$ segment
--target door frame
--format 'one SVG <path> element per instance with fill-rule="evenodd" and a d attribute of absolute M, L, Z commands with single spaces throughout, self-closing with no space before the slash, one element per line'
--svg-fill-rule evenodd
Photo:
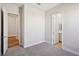
<path fill-rule="evenodd" d="M 60 14 L 62 15 L 61 17 L 62 21 L 62 38 L 61 36 L 62 40 L 62 48 L 63 46 L 63 39 L 64 31 L 63 33 L 64 28 L 63 30 L 64 25 L 63 27 L 64 23 L 63 20 L 64 22 L 63 18 L 63 13 L 62 11 Z M 54 28 L 52 28 L 52 39 L 52 44 L 54 44 L 54 39 L 55 41 L 54 36 Z M 59 13 L 55 13 L 53 14 L 52 13 L 52 18 L 53 18 L 53 15 L 57 14 L 59 14 Z M 54 24 L 52 23 L 52 26 L 53 27 Z M 52 20 L 52 22 L 53 22 L 54 22 L 53 19 Z"/>
<path fill-rule="evenodd" d="M 4 39 L 3 41 L 4 31 L 3 30 L 4 28 L 3 17 L 4 19 L 2 7 L 1 9 L 1 55 L 5 54 L 4 53 Z"/>
<path fill-rule="evenodd" d="M 19 46 L 20 44 L 20 38 L 19 36 L 20 32 L 19 34 L 20 27 L 19 29 L 20 25 L 20 23 L 19 25 L 20 21 L 19 14 L 9 13 L 8 14 L 8 20 L 9 18 L 9 17 L 14 15 L 15 17 L 16 15 L 16 37 L 19 41 Z M 18 23 L 18 21 L 19 21 L 19 22 Z"/>

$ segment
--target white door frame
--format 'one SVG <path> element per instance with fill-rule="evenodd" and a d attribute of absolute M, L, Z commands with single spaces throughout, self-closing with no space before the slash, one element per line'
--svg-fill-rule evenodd
<path fill-rule="evenodd" d="M 8 13 L 9 14 L 15 15 L 17 18 L 16 22 L 17 24 L 16 28 L 17 26 L 16 30 L 17 34 L 16 33 L 17 37 L 16 37 L 19 41 L 19 45 L 21 43 L 20 40 L 20 16 L 18 12 L 18 14 Z M 8 16 L 9 18 L 9 15 Z"/>
<path fill-rule="evenodd" d="M 62 18 L 63 14 L 61 13 L 56 13 L 52 15 L 52 43 L 53 45 L 55 41 L 55 37 L 54 34 L 55 36 L 54 29 L 54 22 L 55 18 L 53 17 L 58 17 L 55 15 L 60 14 L 61 14 L 61 17 L 62 21 L 61 19 L 62 23 L 62 29 L 61 33 L 63 33 L 63 17 Z M 62 43 L 63 41 L 63 34 L 62 35 Z M 58 20 L 60 20 L 59 18 Z M 60 32 L 59 30 L 58 32 Z M 62 44 L 63 46 L 63 43 Z"/>

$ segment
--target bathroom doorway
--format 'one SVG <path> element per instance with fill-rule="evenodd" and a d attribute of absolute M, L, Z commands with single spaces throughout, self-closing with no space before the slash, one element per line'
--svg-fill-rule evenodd
<path fill-rule="evenodd" d="M 60 13 L 56 13 L 52 15 L 52 42 L 55 48 L 62 48 L 62 42 L 63 44 L 62 39 L 62 14 Z"/>

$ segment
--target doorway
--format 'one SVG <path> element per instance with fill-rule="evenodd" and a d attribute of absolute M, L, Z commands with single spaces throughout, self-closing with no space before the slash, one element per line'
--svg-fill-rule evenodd
<path fill-rule="evenodd" d="M 21 29 L 17 26 L 19 26 L 18 23 L 18 19 L 19 21 L 18 16 L 17 14 L 8 13 L 8 48 L 19 46 L 19 41 L 18 34 L 18 30 Z"/>
<path fill-rule="evenodd" d="M 52 42 L 55 48 L 62 48 L 62 42 L 63 44 L 62 39 L 62 14 L 60 13 L 55 13 L 57 14 L 53 14 L 52 17 Z"/>
<path fill-rule="evenodd" d="M 1 14 L 0 27 L 1 27 L 0 32 L 1 35 L 0 36 L 1 36 L 0 41 L 1 39 L 0 45 L 1 43 L 0 47 L 1 51 L 0 52 L 1 54 L 0 55 L 5 55 L 6 52 L 8 48 L 14 47 L 19 46 L 21 46 L 19 45 L 23 42 L 20 42 L 20 35 L 21 37 L 20 30 L 21 25 L 20 27 L 21 24 L 20 23 L 21 18 L 20 20 L 20 15 L 18 14 L 7 13 L 7 12 L 6 8 L 1 8 Z M 9 43 L 11 43 L 11 46 L 9 47 Z M 13 26 L 16 25 L 18 26 Z M 11 39 L 13 40 L 8 40 Z M 16 42 L 15 43 L 15 41 L 16 41 Z M 13 44 L 13 42 L 14 42 L 14 43 Z"/>
<path fill-rule="evenodd" d="M 22 22 L 24 21 L 22 19 L 23 19 L 23 16 L 21 15 L 21 13 L 17 13 L 17 14 L 9 13 L 7 11 L 6 8 L 1 8 L 1 20 L 0 20 L 1 22 L 0 23 L 1 24 L 0 27 L 1 27 L 1 30 L 0 30 L 1 32 L 0 33 L 1 35 L 0 36 L 2 37 L 0 38 L 1 42 L 0 42 L 1 46 L 0 47 L 1 50 L 0 52 L 1 52 L 1 55 L 5 55 L 6 52 L 8 48 L 15 47 L 18 46 L 19 47 L 20 45 L 24 45 L 22 44 L 23 41 L 22 40 L 20 37 L 24 37 L 20 34 L 23 33 L 23 28 L 22 25 L 23 23 Z M 9 47 L 9 43 L 11 43 L 11 46 Z M 14 26 L 14 25 L 17 25 L 17 26 Z M 9 39 L 12 39 L 12 40 L 9 40 Z M 22 28 L 22 30 L 20 30 Z M 21 12 L 23 12 L 21 11 Z M 21 18 L 22 17 L 22 19 Z M 15 41 L 17 41 L 15 42 Z M 22 21 L 22 22 L 21 21 Z M 14 43 L 13 42 L 14 42 Z"/>

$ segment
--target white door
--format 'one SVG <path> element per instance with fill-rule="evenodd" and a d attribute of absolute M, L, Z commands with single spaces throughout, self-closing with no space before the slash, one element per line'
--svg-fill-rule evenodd
<path fill-rule="evenodd" d="M 4 34 L 3 39 L 3 54 L 5 54 L 7 49 L 8 49 L 8 21 L 7 16 L 7 12 L 5 8 L 2 8 L 3 12 L 3 25 L 4 23 L 3 28 L 3 36 Z"/>

